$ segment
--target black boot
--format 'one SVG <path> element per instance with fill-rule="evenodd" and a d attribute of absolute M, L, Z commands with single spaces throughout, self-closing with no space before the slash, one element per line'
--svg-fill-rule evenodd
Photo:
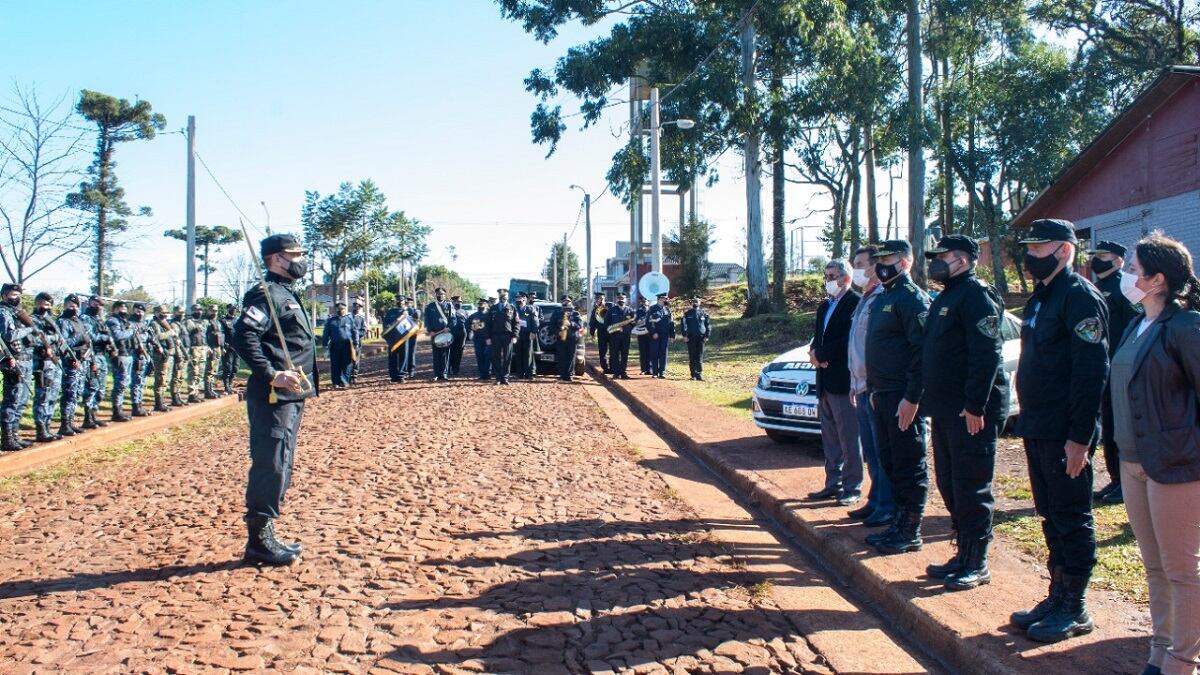
<path fill-rule="evenodd" d="M 49 428 L 49 422 L 35 422 L 36 432 L 36 441 L 40 443 L 53 442 L 61 439 L 62 437 L 51 432 Z"/>
<path fill-rule="evenodd" d="M 1034 641 L 1050 643 L 1057 642 L 1092 632 L 1095 626 L 1086 608 L 1085 598 L 1089 577 L 1085 575 L 1071 575 L 1064 573 L 1062 579 L 1062 596 L 1057 608 L 1044 618 L 1030 626 L 1027 631 L 1027 636 Z"/>
<path fill-rule="evenodd" d="M 897 511 L 892 517 L 891 522 L 886 529 L 866 536 L 864 541 L 873 546 L 896 535 L 898 531 L 901 516 L 901 512 Z"/>
<path fill-rule="evenodd" d="M 146 417 L 150 416 L 150 412 L 146 410 L 141 400 L 136 400 L 132 405 L 132 411 L 131 413 L 133 417 Z"/>
<path fill-rule="evenodd" d="M 186 400 L 188 404 L 201 402 L 202 399 L 198 396 L 194 394 L 190 394 Z"/>
<path fill-rule="evenodd" d="M 296 554 L 283 548 L 274 537 L 270 519 L 265 517 L 247 518 L 248 538 L 244 555 L 245 562 L 253 564 L 262 564 L 275 566 L 288 565 L 292 564 L 297 558 Z"/>
<path fill-rule="evenodd" d="M 284 549 L 298 556 L 302 553 L 303 547 L 297 542 L 290 543 L 278 540 L 277 535 L 274 529 L 273 521 L 269 521 L 268 526 L 271 532 L 271 537 Z"/>
<path fill-rule="evenodd" d="M 155 394 L 155 402 L 153 410 L 156 412 L 167 412 L 171 409 L 163 402 L 161 395 Z"/>
<path fill-rule="evenodd" d="M 931 564 L 926 567 L 926 573 L 928 577 L 939 579 L 944 579 L 951 575 L 961 571 L 963 569 L 962 560 L 964 552 L 962 548 L 962 544 L 956 539 L 955 544 L 956 554 L 943 564 Z"/>
<path fill-rule="evenodd" d="M 78 433 L 71 424 L 71 420 L 64 414 L 60 413 L 61 421 L 57 432 L 60 436 L 67 437 L 73 436 Z"/>
<path fill-rule="evenodd" d="M 19 443 L 12 429 L 7 425 L 3 425 L 0 429 L 0 450 L 6 452 L 17 451 L 23 449 Z"/>
<path fill-rule="evenodd" d="M 171 405 L 173 406 L 180 407 L 186 405 L 178 393 L 171 393 Z"/>
<path fill-rule="evenodd" d="M 113 422 L 126 422 L 132 419 L 129 415 L 124 412 L 123 406 L 119 407 L 118 406 L 115 401 L 112 401 L 112 414 L 111 418 Z"/>
<path fill-rule="evenodd" d="M 93 424 L 99 427 L 104 427 L 108 426 L 108 422 L 101 420 L 98 416 L 98 408 L 91 410 L 91 416 Z"/>
<path fill-rule="evenodd" d="M 76 434 L 80 434 L 85 430 L 81 427 L 74 424 L 74 411 L 69 416 L 64 411 L 60 411 L 61 425 Z"/>
<path fill-rule="evenodd" d="M 82 428 L 86 430 L 99 428 L 99 424 L 96 422 L 93 410 L 85 406 L 83 416 L 83 423 Z"/>
<path fill-rule="evenodd" d="M 204 396 L 204 400 L 212 400 L 220 397 L 216 393 L 211 384 L 207 384 L 205 389 Z"/>
<path fill-rule="evenodd" d="M 1014 612 L 1010 617 L 1011 623 L 1022 629 L 1026 629 L 1049 615 L 1056 610 L 1062 600 L 1062 585 L 1063 567 L 1055 566 L 1051 568 L 1051 579 L 1047 597 L 1031 609 Z"/>
<path fill-rule="evenodd" d="M 945 589 L 954 591 L 966 590 L 990 583 L 991 577 L 987 562 L 987 557 L 989 541 L 984 539 L 964 542 L 964 548 L 960 548 L 960 555 L 961 569 L 946 576 L 944 581 Z"/>
<path fill-rule="evenodd" d="M 921 537 L 920 528 L 922 516 L 919 512 L 906 511 L 902 513 L 897 531 L 895 535 L 876 544 L 877 551 L 886 555 L 892 555 L 921 550 L 923 543 Z"/>
<path fill-rule="evenodd" d="M 224 395 L 232 395 L 234 392 L 232 386 L 232 380 L 227 380 L 223 382 Z"/>

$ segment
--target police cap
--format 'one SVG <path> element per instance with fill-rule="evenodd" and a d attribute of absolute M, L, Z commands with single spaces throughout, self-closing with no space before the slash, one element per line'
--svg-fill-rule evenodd
<path fill-rule="evenodd" d="M 662 299 L 662 298 L 666 298 L 668 297 L 668 293 L 661 293 L 657 295 L 657 298 Z"/>
<path fill-rule="evenodd" d="M 1019 244 L 1049 243 L 1057 241 L 1078 244 L 1074 226 L 1070 221 L 1059 219 L 1040 219 L 1031 223 L 1028 235 L 1020 240 Z"/>
<path fill-rule="evenodd" d="M 80 299 L 78 295 L 74 294 L 68 294 L 63 300 L 63 304 L 69 303 L 74 303 L 77 307 L 80 303 Z"/>
<path fill-rule="evenodd" d="M 159 304 L 153 307 L 153 312 L 156 314 L 165 314 L 169 312 L 168 306 L 164 304 Z"/>
<path fill-rule="evenodd" d="M 909 242 L 905 240 L 890 240 L 879 243 L 877 252 L 872 256 L 875 258 L 880 258 L 892 255 L 911 255 L 912 248 Z"/>
<path fill-rule="evenodd" d="M 133 312 L 145 312 L 146 307 L 145 307 L 144 303 L 140 302 L 135 302 L 132 306 Z"/>
<path fill-rule="evenodd" d="M 925 256 L 927 259 L 931 259 L 942 253 L 950 251 L 958 251 L 966 253 L 973 259 L 978 258 L 980 248 L 978 242 L 974 239 L 968 236 L 960 234 L 951 234 L 943 237 L 938 241 L 936 246 L 926 251 Z"/>
<path fill-rule="evenodd" d="M 267 237 L 260 242 L 260 256 L 265 259 L 267 256 L 278 253 L 303 253 L 304 251 L 299 242 L 293 235 L 287 234 L 276 234 Z"/>
<path fill-rule="evenodd" d="M 105 305 L 104 300 L 101 296 L 97 295 L 91 295 L 88 300 L 89 303 L 96 303 L 102 306 Z"/>
<path fill-rule="evenodd" d="M 1092 255 L 1104 252 L 1111 253 L 1122 258 L 1126 257 L 1127 251 L 1126 247 L 1118 243 L 1106 240 L 1102 240 L 1091 250 L 1087 252 Z"/>
<path fill-rule="evenodd" d="M 126 302 L 118 299 L 112 303 L 112 309 L 122 308 L 127 306 Z"/>
<path fill-rule="evenodd" d="M 54 299 L 53 295 L 48 292 L 43 291 L 38 293 L 35 297 L 35 302 L 40 302 L 44 300 L 53 303 Z"/>
<path fill-rule="evenodd" d="M 4 283 L 0 288 L 0 295 L 15 291 L 21 292 L 23 290 L 21 285 L 16 283 Z"/>

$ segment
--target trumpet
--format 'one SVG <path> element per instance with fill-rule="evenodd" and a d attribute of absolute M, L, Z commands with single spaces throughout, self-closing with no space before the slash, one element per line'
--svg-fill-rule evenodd
<path fill-rule="evenodd" d="M 632 317 L 613 324 L 607 327 L 607 332 L 610 334 L 614 334 L 621 331 L 626 326 L 636 321 L 636 318 Z"/>

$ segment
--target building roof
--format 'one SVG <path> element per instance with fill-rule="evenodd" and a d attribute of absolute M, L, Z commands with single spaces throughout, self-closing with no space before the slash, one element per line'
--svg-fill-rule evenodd
<path fill-rule="evenodd" d="M 1174 65 L 1164 68 L 1152 83 L 1087 146 L 1044 188 L 1011 221 L 1010 226 L 1018 228 L 1026 227 L 1040 216 L 1043 208 L 1054 203 L 1081 181 L 1119 146 L 1149 118 L 1195 77 L 1200 77 L 1200 66 Z"/>

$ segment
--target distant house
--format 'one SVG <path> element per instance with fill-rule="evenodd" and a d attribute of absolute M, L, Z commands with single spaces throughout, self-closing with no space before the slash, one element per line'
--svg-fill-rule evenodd
<path fill-rule="evenodd" d="M 633 250 L 632 244 L 627 241 L 617 241 L 615 255 L 606 261 L 606 274 L 594 278 L 594 291 L 602 293 L 611 301 L 615 299 L 616 294 L 620 292 L 628 294 L 630 290 L 630 256 Z M 740 263 L 709 263 L 708 281 L 712 286 L 740 281 L 746 270 Z M 664 239 L 663 274 L 674 282 L 679 270 L 678 261 L 667 252 L 669 248 Z M 652 255 L 651 244 L 644 243 L 638 261 L 638 277 L 651 270 L 650 262 Z"/>
<path fill-rule="evenodd" d="M 1116 241 L 1128 246 L 1156 228 L 1183 242 L 1195 256 L 1200 255 L 1200 66 L 1174 66 L 1165 68 L 1155 81 L 1014 218 L 1012 227 L 1024 228 L 1039 218 L 1062 218 L 1074 222 L 1080 239 Z"/>

